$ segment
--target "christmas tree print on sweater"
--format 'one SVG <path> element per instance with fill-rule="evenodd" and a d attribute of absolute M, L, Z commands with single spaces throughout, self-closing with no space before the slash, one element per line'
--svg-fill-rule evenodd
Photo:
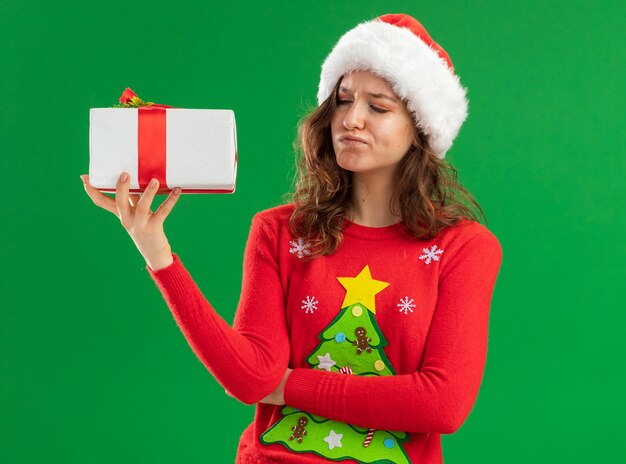
<path fill-rule="evenodd" d="M 375 295 L 390 284 L 373 279 L 367 264 L 356 277 L 337 277 L 339 281 L 347 291 L 340 312 L 318 336 L 320 343 L 306 359 L 310 367 L 346 375 L 380 376 L 396 374 L 383 349 L 388 344 L 374 316 L 376 312 Z M 260 439 L 263 444 L 278 443 L 297 453 L 313 453 L 334 461 L 351 459 L 363 464 L 384 463 L 406 464 L 410 463 L 402 444 L 408 440 L 408 433 L 370 429 L 324 418 L 286 405 L 281 411 L 283 417 L 262 434 Z"/>

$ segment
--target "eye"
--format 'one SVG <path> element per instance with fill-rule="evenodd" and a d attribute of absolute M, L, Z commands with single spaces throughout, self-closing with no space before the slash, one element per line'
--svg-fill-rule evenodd
<path fill-rule="evenodd" d="M 374 111 L 378 113 L 385 113 L 388 111 L 372 105 L 370 105 L 370 108 Z M 346 103 L 350 103 L 352 101 L 348 100 L 343 100 L 339 99 L 337 102 L 337 105 L 341 105 Z"/>

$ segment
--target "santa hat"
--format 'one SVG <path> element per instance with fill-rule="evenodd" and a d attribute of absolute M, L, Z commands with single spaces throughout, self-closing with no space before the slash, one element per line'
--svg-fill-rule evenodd
<path fill-rule="evenodd" d="M 444 158 L 467 115 L 466 89 L 461 85 L 450 58 L 444 49 L 432 39 L 423 26 L 414 18 L 405 14 L 387 14 L 359 24 L 341 37 L 323 63 L 317 97 L 319 105 L 328 98 L 340 78 L 351 71 L 370 70 L 389 82 L 397 96 L 407 101 L 409 110 L 412 114 L 417 126 L 425 135 L 431 147 L 440 159 Z"/>

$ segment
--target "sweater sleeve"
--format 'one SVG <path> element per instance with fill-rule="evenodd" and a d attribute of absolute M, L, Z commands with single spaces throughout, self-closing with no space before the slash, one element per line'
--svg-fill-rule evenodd
<path fill-rule="evenodd" d="M 468 417 L 479 391 L 486 361 L 489 313 L 493 291 L 502 260 L 502 250 L 498 240 L 490 231 L 482 232 L 465 242 L 443 267 L 440 273 L 436 306 L 428 333 L 421 368 L 414 373 L 391 376 L 362 376 L 341 374 L 317 369 L 297 368 L 289 375 L 284 394 L 286 404 L 316 415 L 358 426 L 384 430 L 417 433 L 454 433 Z"/>
<path fill-rule="evenodd" d="M 254 215 L 244 253 L 241 294 L 232 327 L 218 314 L 209 301 L 205 298 L 177 255 L 173 254 L 174 261 L 167 267 L 154 272 L 147 264 L 147 269 L 163 296 L 175 320 L 195 354 L 221 385 L 235 397 L 246 404 L 254 404 L 273 392 L 282 380 L 288 365 L 290 349 L 285 317 L 284 294 L 278 271 L 276 235 L 262 218 Z"/>

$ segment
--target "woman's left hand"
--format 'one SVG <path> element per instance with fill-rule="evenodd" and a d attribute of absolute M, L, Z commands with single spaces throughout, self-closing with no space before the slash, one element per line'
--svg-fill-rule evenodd
<path fill-rule="evenodd" d="M 281 382 L 275 390 L 262 400 L 260 401 L 261 403 L 277 405 L 285 405 L 284 392 L 285 386 L 290 375 L 293 370 L 288 368 L 287 369 Z"/>
<path fill-rule="evenodd" d="M 293 369 L 287 368 L 282 380 L 276 389 L 271 393 L 259 402 L 261 403 L 277 405 L 285 405 L 284 392 L 285 386 L 290 375 Z M 225 390 L 227 395 L 232 396 L 227 390 Z"/>

